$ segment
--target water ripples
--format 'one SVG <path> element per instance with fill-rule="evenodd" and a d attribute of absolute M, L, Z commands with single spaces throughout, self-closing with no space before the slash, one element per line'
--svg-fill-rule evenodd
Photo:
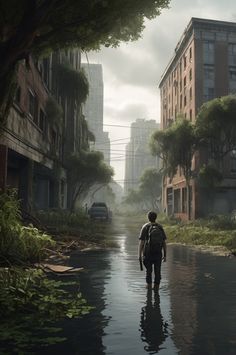
<path fill-rule="evenodd" d="M 138 238 L 130 233 L 115 237 L 120 245 L 120 250 L 100 251 L 74 254 L 71 259 L 71 265 L 76 266 L 83 266 L 88 270 L 80 275 L 81 290 L 90 304 L 95 307 L 94 311 L 82 319 L 67 323 L 64 327 L 64 331 L 68 336 L 68 341 L 63 345 L 57 348 L 51 348 L 59 355 L 63 354 L 130 355 L 158 354 L 165 355 L 197 355 L 202 354 L 217 355 L 232 354 L 236 353 L 235 335 L 236 313 L 235 301 L 236 291 L 235 280 L 229 275 L 235 275 L 235 261 L 217 257 L 181 246 L 168 246 L 168 261 L 162 264 L 162 279 L 159 293 L 145 289 L 145 271 L 140 271 L 138 257 Z"/>

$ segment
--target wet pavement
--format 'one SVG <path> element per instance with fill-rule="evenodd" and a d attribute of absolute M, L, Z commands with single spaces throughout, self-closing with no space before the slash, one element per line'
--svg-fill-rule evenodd
<path fill-rule="evenodd" d="M 137 234 L 125 228 L 120 235 L 114 236 L 120 246 L 120 250 L 90 251 L 83 253 L 75 253 L 71 256 L 70 265 L 77 267 L 85 267 L 86 271 L 80 275 L 81 290 L 90 305 L 96 307 L 93 311 L 82 319 L 69 320 L 62 323 L 63 335 L 67 337 L 67 341 L 42 350 L 40 354 L 119 355 L 130 355 L 153 354 L 170 355 L 175 354 L 192 355 L 232 355 L 236 354 L 236 263 L 235 259 L 213 255 L 183 246 L 175 245 L 169 245 L 167 262 L 162 264 L 162 280 L 159 293 L 145 290 L 145 271 L 140 271 L 137 256 Z"/>

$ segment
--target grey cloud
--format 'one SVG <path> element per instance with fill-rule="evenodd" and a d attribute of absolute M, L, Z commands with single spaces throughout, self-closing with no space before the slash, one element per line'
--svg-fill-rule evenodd
<path fill-rule="evenodd" d="M 118 86 L 125 84 L 153 89 L 158 83 L 164 70 L 174 53 L 174 49 L 191 17 L 201 17 L 221 19 L 230 21 L 236 18 L 233 15 L 232 10 L 236 11 L 234 0 L 228 0 L 226 9 L 225 3 L 220 0 L 197 0 L 193 1 L 185 0 L 172 0 L 169 10 L 164 10 L 162 14 L 156 19 L 147 23 L 147 27 L 143 34 L 143 38 L 134 43 L 124 44 L 119 49 L 104 49 L 100 52 L 95 54 L 88 54 L 91 61 L 95 59 L 102 63 L 107 77 L 113 78 Z"/>
<path fill-rule="evenodd" d="M 147 109 L 145 104 L 137 103 L 135 104 L 129 104 L 119 109 L 119 108 L 111 106 L 106 105 L 105 110 L 105 116 L 118 122 L 123 121 L 127 122 L 125 123 L 130 123 L 134 121 L 138 118 L 148 118 L 147 115 Z"/>

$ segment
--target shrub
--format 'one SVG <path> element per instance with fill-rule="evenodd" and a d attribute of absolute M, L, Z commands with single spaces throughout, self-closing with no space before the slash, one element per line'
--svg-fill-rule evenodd
<path fill-rule="evenodd" d="M 176 217 L 173 215 L 167 216 L 167 215 L 163 213 L 159 213 L 161 214 L 158 214 L 157 218 L 158 222 L 162 223 L 163 224 L 172 225 L 181 224 L 182 222 L 180 218 Z"/>
<path fill-rule="evenodd" d="M 48 226 L 61 226 L 78 227 L 82 227 L 86 226 L 90 224 L 90 220 L 88 216 L 84 210 L 80 209 L 75 212 L 71 212 L 67 210 L 55 210 L 43 211 L 41 210 L 37 212 L 37 218 L 39 218 L 42 223 Z"/>
<path fill-rule="evenodd" d="M 213 215 L 209 216 L 209 222 L 206 224 L 210 227 L 209 228 L 215 229 L 228 230 L 236 229 L 236 222 L 232 217 L 231 215 Z"/>
<path fill-rule="evenodd" d="M 31 226 L 26 227 L 21 224 L 21 216 L 19 206 L 19 202 L 16 198 L 16 192 L 11 190 L 7 193 L 0 194 L 0 264 L 5 264 L 31 262 L 39 261 L 45 256 L 47 248 L 53 247 L 54 243 L 50 236 L 39 231 L 38 229 Z"/>
<path fill-rule="evenodd" d="M 235 254 L 236 250 L 236 230 L 220 230 L 212 229 L 208 227 L 204 226 L 196 226 L 187 224 L 185 225 L 168 225 L 164 226 L 167 236 L 169 242 L 174 242 L 187 244 L 194 245 L 202 245 L 221 246 L 226 247 L 231 253 Z"/>
<path fill-rule="evenodd" d="M 1 193 L 1 190 L 0 193 L 0 233 L 2 233 L 6 234 L 20 222 L 21 215 L 20 212 L 19 206 L 19 202 L 16 198 L 16 190 L 12 189 L 13 190 L 10 190 L 6 193 Z"/>

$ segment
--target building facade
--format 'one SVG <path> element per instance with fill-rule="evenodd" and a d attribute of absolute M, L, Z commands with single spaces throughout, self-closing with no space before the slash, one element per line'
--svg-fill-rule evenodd
<path fill-rule="evenodd" d="M 17 189 L 21 204 L 22 210 L 28 212 L 39 209 L 58 208 L 68 208 L 67 170 L 64 163 L 69 154 L 73 153 L 80 148 L 80 139 L 79 115 L 81 108 L 72 100 L 66 99 L 60 92 L 55 73 L 56 65 L 66 63 L 73 70 L 80 71 L 80 51 L 76 48 L 69 51 L 54 52 L 50 57 L 37 61 L 30 58 L 29 63 L 20 62 L 17 74 L 17 89 L 13 104 L 0 137 L 0 189 L 4 190 L 8 187 Z M 53 97 L 55 110 L 55 105 L 59 105 L 62 111 L 61 121 L 47 111 L 48 103 Z"/>
<path fill-rule="evenodd" d="M 157 157 L 153 157 L 150 152 L 149 145 L 150 136 L 154 131 L 159 129 L 159 124 L 154 120 L 136 119 L 136 121 L 131 124 L 131 129 L 130 142 L 126 145 L 125 156 L 125 171 L 124 192 L 127 196 L 128 190 L 137 190 L 139 184 L 139 180 L 143 173 L 147 168 L 155 168 L 160 169 L 159 158 Z"/>
<path fill-rule="evenodd" d="M 182 36 L 175 49 L 175 53 L 162 76 L 159 86 L 161 97 L 161 128 L 164 129 L 172 122 L 176 120 L 177 115 L 179 114 L 194 123 L 197 114 L 202 104 L 214 98 L 236 93 L 236 23 L 192 18 Z M 206 215 L 210 213 L 228 213 L 235 209 L 236 193 L 236 180 L 235 159 L 227 159 L 224 165 L 224 179 L 220 187 L 216 192 L 211 205 L 206 202 L 206 195 L 199 185 L 197 177 L 202 161 L 202 157 L 197 153 L 192 160 L 192 168 L 195 178 L 192 179 L 190 195 L 191 201 L 191 219 Z M 166 177 L 163 189 L 163 201 L 164 207 L 169 215 L 174 214 L 183 219 L 187 219 L 187 203 L 186 182 L 180 171 L 172 180 Z"/>
<path fill-rule="evenodd" d="M 30 211 L 34 194 L 39 208 L 54 206 L 54 192 L 55 186 L 52 178 L 53 162 L 51 155 L 52 144 L 54 142 L 55 154 L 58 154 L 57 134 L 54 129 L 46 122 L 46 105 L 49 94 L 48 87 L 50 84 L 49 69 L 49 60 L 43 61 L 39 68 L 31 57 L 27 68 L 25 61 L 20 63 L 17 75 L 17 81 L 18 85 L 16 95 L 5 126 L 0 139 L 1 147 L 1 157 L 5 156 L 1 160 L 1 175 L 5 175 L 0 187 L 4 189 L 7 186 L 17 189 L 22 204 L 22 208 Z M 37 189 L 33 191 L 33 185 L 37 185 Z"/>

